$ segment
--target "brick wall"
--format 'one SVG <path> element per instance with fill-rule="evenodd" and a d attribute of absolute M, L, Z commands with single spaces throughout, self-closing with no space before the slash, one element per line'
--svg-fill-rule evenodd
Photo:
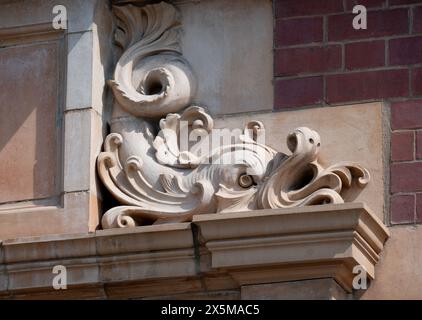
<path fill-rule="evenodd" d="M 383 100 L 391 107 L 391 161 L 390 172 L 391 212 L 390 216 L 392 224 L 415 223 L 422 223 L 422 0 L 274 0 L 275 12 L 275 47 L 274 66 L 275 110 L 286 110 L 291 108 L 347 104 Z M 368 22 L 366 30 L 354 30 L 352 24 L 354 16 L 352 10 L 356 4 L 365 5 L 368 10 Z"/>

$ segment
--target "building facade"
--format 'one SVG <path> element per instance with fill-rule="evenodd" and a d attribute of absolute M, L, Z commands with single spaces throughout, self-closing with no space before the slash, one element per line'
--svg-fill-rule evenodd
<path fill-rule="evenodd" d="M 175 0 L 166 2 L 141 0 L 21 0 L 0 0 L 0 298 L 12 299 L 421 299 L 422 177 L 422 1 L 415 0 Z"/>

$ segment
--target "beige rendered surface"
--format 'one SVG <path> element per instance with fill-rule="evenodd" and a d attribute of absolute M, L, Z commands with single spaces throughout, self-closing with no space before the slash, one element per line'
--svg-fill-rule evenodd
<path fill-rule="evenodd" d="M 390 229 L 391 237 L 387 243 L 379 263 L 376 268 L 376 280 L 371 284 L 366 292 L 360 293 L 362 299 L 422 299 L 422 254 L 422 228 L 419 226 L 396 226 Z"/>
<path fill-rule="evenodd" d="M 224 114 L 273 109 L 273 24 L 272 1 L 268 0 L 213 0 L 211 1 L 175 1 L 175 5 L 181 12 L 184 32 L 182 38 L 183 55 L 190 63 L 199 83 L 198 91 L 194 99 L 195 104 L 209 108 L 211 114 Z"/>

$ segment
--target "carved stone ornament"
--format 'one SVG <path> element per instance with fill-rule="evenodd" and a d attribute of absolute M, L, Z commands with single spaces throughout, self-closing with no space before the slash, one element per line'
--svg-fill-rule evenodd
<path fill-rule="evenodd" d="M 102 228 L 130 227 L 147 224 L 190 221 L 195 214 L 247 211 L 261 209 L 286 208 L 331 203 L 344 203 L 344 193 L 364 187 L 370 180 L 368 170 L 356 164 L 344 162 L 325 168 L 318 163 L 318 155 L 321 145 L 318 133 L 306 127 L 297 128 L 287 136 L 287 145 L 292 154 L 287 156 L 260 142 L 265 133 L 264 125 L 258 121 L 251 122 L 233 141 L 213 148 L 209 142 L 215 130 L 212 117 L 203 108 L 191 105 L 197 84 L 189 63 L 183 58 L 179 42 L 179 36 L 181 24 L 178 12 L 171 4 L 163 3 L 138 7 L 133 5 L 115 6 L 114 11 L 117 19 L 116 42 L 123 52 L 114 71 L 114 79 L 109 82 L 115 97 L 110 135 L 104 141 L 104 151 L 99 156 L 97 162 L 99 176 L 106 187 L 121 204 L 107 211 L 102 218 Z M 183 146 L 188 137 L 201 142 Z"/>

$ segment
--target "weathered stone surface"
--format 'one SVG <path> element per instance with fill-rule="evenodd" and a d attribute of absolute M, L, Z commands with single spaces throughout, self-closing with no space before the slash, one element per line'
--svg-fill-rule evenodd
<path fill-rule="evenodd" d="M 256 211 L 240 213 L 196 215 L 192 222 L 199 227 L 201 238 L 211 253 L 211 264 L 213 268 L 224 268 L 242 285 L 317 278 L 332 277 L 348 292 L 352 291 L 353 267 L 358 264 L 365 269 L 370 278 L 375 278 L 374 266 L 390 233 L 382 223 L 365 205 L 357 203 L 327 205 L 298 208 Z"/>
<path fill-rule="evenodd" d="M 101 149 L 102 143 L 102 118 L 97 112 L 91 109 L 70 111 L 65 114 L 65 136 L 64 159 L 64 192 L 73 192 L 83 190 L 96 190 L 95 167 L 95 161 L 97 156 Z M 96 195 L 99 193 L 95 192 L 92 194 Z"/>
<path fill-rule="evenodd" d="M 95 239 L 93 234 L 74 234 L 70 235 L 55 235 L 39 237 L 34 237 L 17 239 L 5 240 L 2 245 L 5 253 L 5 263 L 18 263 L 22 262 L 47 260 L 54 258 L 68 259 L 95 255 L 96 253 Z"/>
<path fill-rule="evenodd" d="M 305 126 L 317 131 L 321 137 L 321 148 L 320 159 L 322 164 L 327 166 L 338 162 L 347 161 L 358 163 L 367 168 L 371 175 L 371 182 L 358 194 L 346 193 L 346 199 L 358 202 L 366 202 L 380 219 L 384 220 L 384 187 L 385 173 L 383 161 L 383 108 L 381 103 L 370 103 L 366 104 L 331 108 L 317 108 L 285 112 L 232 116 L 223 117 L 215 120 L 215 127 L 233 129 L 242 127 L 252 120 L 262 121 L 265 125 L 265 143 L 274 148 L 284 153 L 289 154 L 285 141 L 279 137 L 286 137 L 288 133 L 296 127 Z"/>
<path fill-rule="evenodd" d="M 29 1 L 0 1 L 0 28 L 10 28 L 18 26 L 47 23 L 51 24 L 54 17 L 53 10 L 54 6 L 59 4 L 65 6 L 67 10 L 69 32 L 78 32 L 90 30 L 93 24 L 94 13 L 97 5 L 105 0 L 63 0 L 58 3 L 56 0 L 31 0 Z"/>
<path fill-rule="evenodd" d="M 41 174 L 39 158 L 48 169 L 60 169 L 61 164 L 52 162 L 54 135 L 34 134 L 41 118 L 43 130 L 49 131 L 55 120 L 46 105 L 28 116 L 0 153 L 0 204 L 4 193 L 1 178 L 5 177 L 13 184 L 5 190 L 18 196 L 17 201 L 55 195 L 63 191 L 51 187 L 64 184 L 70 192 L 63 195 L 63 201 L 29 203 L 22 207 L 22 203 L 2 205 L 0 209 L 0 240 L 52 233 L 69 233 L 94 231 L 98 226 L 101 198 L 95 179 L 95 159 L 100 150 L 103 131 L 101 115 L 106 119 L 108 115 L 103 96 L 112 52 L 108 0 L 63 0 L 63 4 L 69 9 L 69 35 L 62 38 L 68 39 L 68 67 L 64 59 L 58 62 L 68 73 L 67 100 L 63 99 L 69 111 L 67 128 L 73 127 L 81 132 L 68 134 L 63 146 L 71 160 L 82 161 L 82 166 L 66 163 L 68 183 L 60 175 L 44 176 L 43 185 L 30 169 L 13 176 L 5 163 L 28 166 L 32 161 Z M 163 287 L 167 288 L 165 297 L 185 298 L 206 296 L 225 297 L 239 297 L 239 286 L 230 275 L 210 270 L 211 254 L 201 247 L 198 254 L 192 247 L 189 228 L 181 230 L 167 230 L 165 225 L 148 229 L 113 232 L 98 233 L 95 245 L 101 247 L 102 254 L 92 247 L 92 239 L 79 236 L 6 241 L 0 248 L 0 296 L 8 296 L 11 288 L 14 297 L 87 298 L 123 297 L 142 298 L 163 296 Z M 268 110 L 272 109 L 272 30 L 271 1 L 248 0 L 244 1 L 197 1 L 173 0 L 182 12 L 186 31 L 183 37 L 182 46 L 202 85 L 194 101 L 210 107 L 211 113 L 218 114 Z M 366 166 L 372 174 L 372 182 L 359 196 L 348 195 L 356 201 L 366 201 L 379 217 L 383 218 L 384 177 L 389 173 L 382 168 L 382 144 L 387 155 L 389 146 L 382 141 L 380 106 L 371 105 L 298 111 L 276 114 L 254 115 L 253 119 L 263 118 L 271 145 L 279 150 L 286 144 L 278 140 L 294 127 L 308 125 L 322 134 L 324 165 L 339 160 L 354 160 Z M 387 246 L 374 282 L 362 298 L 420 298 L 420 227 L 397 227 L 393 229 L 393 242 Z M 11 49 L 2 37 L 9 27 L 24 26 L 25 49 L 37 46 L 54 46 L 49 38 L 40 45 L 32 43 L 25 32 L 40 24 L 51 25 L 53 0 L 34 0 L 20 1 L 0 0 L 0 72 L 4 52 Z M 275 279 L 284 273 L 293 278 L 306 271 L 312 276 L 338 272 L 340 265 L 333 263 L 289 274 L 289 270 L 271 266 L 263 272 L 254 270 L 236 273 L 236 281 Z M 51 290 L 52 265 L 59 262 L 67 265 L 69 261 L 70 281 L 72 288 L 59 294 Z M 392 105 L 393 127 L 397 129 L 419 128 L 418 118 L 403 110 Z M 336 83 L 337 92 L 328 92 L 334 97 L 354 96 L 352 100 L 371 97 L 386 98 L 371 86 L 352 92 L 344 89 L 344 83 Z M 316 102 L 323 101 L 323 76 L 315 75 L 315 93 L 298 86 L 292 98 Z M 270 296 L 282 295 L 285 286 L 259 284 L 244 286 L 244 292 Z M 232 123 L 237 128 L 246 116 L 218 120 L 216 127 Z M 409 81 L 402 81 L 397 88 L 397 79 L 387 82 L 389 94 L 407 86 Z M 40 84 L 30 83 L 30 89 L 38 93 L 51 88 L 48 81 Z M 296 7 L 302 14 L 335 12 L 316 6 L 311 10 Z M 0 107 L 0 142 L 3 135 L 2 128 L 13 126 L 13 122 L 3 124 L 3 98 Z M 354 88 L 362 88 L 361 74 L 352 74 Z M 34 102 L 25 93 L 12 99 L 25 100 L 19 106 Z M 420 197 L 417 193 L 417 222 L 421 222 Z M 307 294 L 288 283 L 290 293 Z M 411 77 L 416 84 L 418 69 L 412 67 Z M 15 51 L 23 47 L 19 39 L 12 43 Z M 415 171 L 409 170 L 409 181 L 417 181 Z M 177 277 L 172 279 L 159 278 L 160 272 Z M 0 91 L 7 99 L 15 89 Z M 34 143 L 44 137 L 43 146 L 34 148 Z M 417 102 L 412 105 L 413 115 L 418 115 Z M 277 13 L 289 11 L 277 4 Z M 4 262 L 4 246 L 7 250 L 7 269 Z M 422 92 L 415 84 L 411 93 Z M 407 156 L 392 159 L 402 161 L 411 159 Z M 51 177 L 60 180 L 59 184 L 51 184 Z M 85 110 L 80 113 L 78 109 L 95 109 L 95 113 Z M 170 236 L 162 239 L 162 234 L 168 231 Z M 16 158 L 25 151 L 28 157 Z M 416 8 L 408 8 L 418 17 Z M 413 59 L 409 50 L 405 59 Z M 35 184 L 41 191 L 35 196 Z M 397 10 L 406 14 L 408 7 Z M 42 292 L 28 294 L 29 289 Z M 174 249 L 159 255 L 169 247 Z M 334 79 L 341 79 L 336 75 L 329 75 Z M 251 224 L 250 231 L 258 224 Z M 103 284 L 104 279 L 113 283 Z M 150 236 L 156 232 L 159 237 Z"/>
<path fill-rule="evenodd" d="M 319 158 L 321 146 L 319 133 L 301 125 L 285 134 L 290 156 L 268 146 L 265 140 L 265 124 L 255 119 L 238 127 L 237 133 L 214 126 L 213 119 L 203 107 L 191 106 L 196 87 L 200 87 L 188 62 L 183 56 L 180 47 L 180 28 L 174 27 L 182 23 L 175 7 L 164 2 L 143 7 L 125 6 L 113 8 L 118 20 L 116 43 L 124 50 L 116 65 L 111 86 L 115 100 L 113 110 L 111 133 L 105 138 L 104 151 L 97 157 L 98 176 L 108 190 L 122 206 L 114 206 L 103 215 L 102 228 L 132 227 L 166 221 L 177 222 L 191 221 L 193 215 L 204 213 L 242 212 L 252 210 L 286 208 L 332 203 L 351 202 L 350 194 L 358 194 L 370 182 L 370 172 L 358 163 L 347 162 L 346 157 L 330 166 L 323 165 Z M 157 122 L 152 119 L 159 119 L 159 132 L 154 132 Z M 199 140 L 196 146 L 189 148 L 195 140 Z"/>
<path fill-rule="evenodd" d="M 59 54 L 57 42 L 42 44 L 34 44 L 26 46 L 7 47 L 0 49 L 0 157 L 0 203 L 45 198 L 57 195 L 60 178 L 58 170 L 59 148 L 59 99 L 58 95 L 59 81 L 58 62 L 57 58 Z"/>
<path fill-rule="evenodd" d="M 244 300 L 341 300 L 348 299 L 348 294 L 332 279 L 317 279 L 313 280 L 309 280 L 276 283 L 242 286 L 241 289 L 241 298 Z"/>
<path fill-rule="evenodd" d="M 48 236 L 7 240 L 0 247 L 0 253 L 4 250 L 4 258 L 0 265 L 6 285 L 0 292 L 0 296 L 9 294 L 13 297 L 30 298 L 27 294 L 30 289 L 34 297 L 54 297 L 60 299 L 86 296 L 100 298 L 142 298 L 162 296 L 176 296 L 183 293 L 200 296 L 203 292 L 238 291 L 241 286 L 283 281 L 323 278 L 335 279 L 346 290 L 350 291 L 351 267 L 357 263 L 363 264 L 373 278 L 373 266 L 389 234 L 378 220 L 360 204 L 307 207 L 303 213 L 297 208 L 286 210 L 269 210 L 261 212 L 198 216 L 195 226 L 189 223 L 149 226 L 136 228 L 99 231 L 94 234 L 83 234 Z M 67 268 L 68 290 L 56 291 L 52 289 L 53 267 L 61 264 Z M 231 255 L 225 262 L 221 259 L 227 252 Z M 274 297 L 280 294 L 274 291 Z"/>
<path fill-rule="evenodd" d="M 65 234 L 82 233 L 96 230 L 97 225 L 90 225 L 95 217 L 95 212 L 89 211 L 90 206 L 95 209 L 95 203 L 99 201 L 97 197 L 85 191 L 86 192 L 78 192 L 66 193 L 63 197 L 63 206 L 55 205 L 40 206 L 34 205 L 30 205 L 22 207 L 6 209 L 2 209 L 0 216 L 0 239 L 4 240 L 22 237 L 47 235 L 48 234 Z M 98 223 L 98 216 L 96 218 Z"/>
<path fill-rule="evenodd" d="M 17 50 L 48 50 L 49 56 L 31 56 L 30 61 L 17 67 L 8 59 L 1 57 L 9 69 L 16 72 L 10 76 L 3 67 L 0 74 L 8 84 L 0 87 L 8 89 L 0 92 L 3 101 L 0 107 L 0 113 L 3 119 L 8 118 L 6 125 L 0 124 L 1 141 L 3 137 L 9 144 L 0 151 L 0 159 L 4 165 L 0 170 L 0 202 L 10 202 L 0 207 L 0 239 L 56 233 L 61 234 L 94 231 L 98 227 L 102 202 L 95 173 L 95 160 L 101 149 L 104 129 L 102 114 L 104 107 L 108 103 L 105 91 L 105 80 L 109 78 L 110 62 L 113 56 L 111 30 L 112 26 L 109 2 L 104 0 L 74 1 L 64 1 L 59 4 L 66 6 L 69 28 L 65 30 L 53 30 L 52 23 L 54 2 L 33 0 L 22 2 L 0 1 L 0 55 L 14 50 L 14 59 L 19 62 L 26 59 L 27 54 Z M 22 75 L 18 71 L 29 65 L 37 67 Z M 3 184 L 7 182 L 7 188 L 3 191 Z M 3 133 L 2 128 L 8 133 Z"/>
<path fill-rule="evenodd" d="M 68 52 L 67 57 L 69 66 L 76 66 L 74 67 L 68 68 L 67 75 L 66 110 L 79 109 L 84 109 L 92 107 L 92 96 L 93 60 L 93 31 L 85 31 L 87 32 L 73 33 L 68 35 Z"/>
<path fill-rule="evenodd" d="M 356 293 L 356 297 L 363 299 L 422 299 L 422 294 L 421 290 L 422 284 L 422 254 L 422 228 L 419 226 L 397 226 L 390 229 L 391 237 L 387 243 L 379 264 L 376 268 L 376 277 L 369 287 L 367 291 L 361 291 Z"/>
<path fill-rule="evenodd" d="M 192 66 L 200 84 L 197 94 L 194 99 L 195 104 L 207 106 L 212 114 L 225 114 L 263 110 L 271 110 L 273 106 L 273 87 L 272 83 L 273 73 L 273 31 L 272 2 L 267 0 L 218 0 L 197 2 L 191 1 L 176 3 L 181 12 L 183 18 L 184 32 L 182 39 L 182 47 L 184 55 Z"/>

